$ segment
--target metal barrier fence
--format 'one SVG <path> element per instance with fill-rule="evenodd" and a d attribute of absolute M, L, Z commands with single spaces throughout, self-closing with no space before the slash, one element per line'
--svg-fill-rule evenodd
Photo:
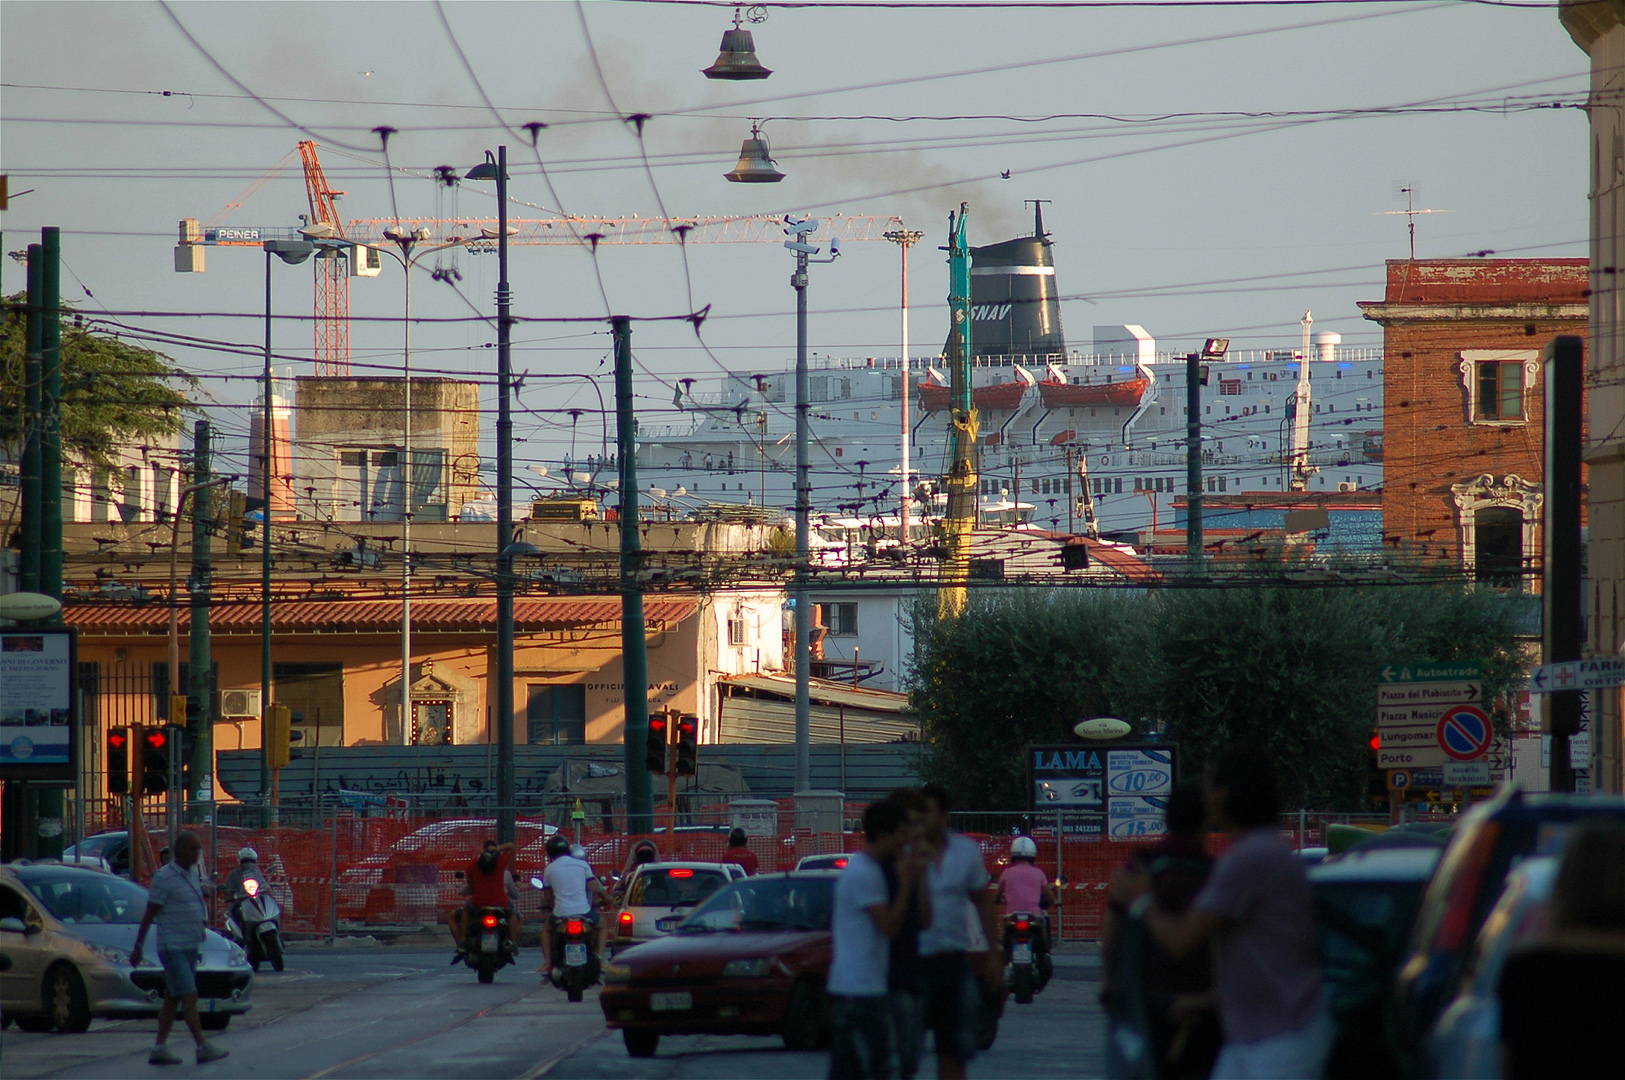
<path fill-rule="evenodd" d="M 236 866 L 239 848 L 252 847 L 284 913 L 284 929 L 293 934 L 326 937 L 375 931 L 404 931 L 444 923 L 449 912 L 462 903 L 460 874 L 496 830 L 496 820 L 486 812 L 426 811 L 409 806 L 353 806 L 334 799 L 269 808 L 248 804 L 190 804 L 184 825 L 202 838 L 204 872 L 220 881 Z M 1057 883 L 1062 903 L 1057 931 L 1062 940 L 1094 940 L 1100 935 L 1110 877 L 1141 844 L 1062 832 L 1063 821 L 1048 815 L 970 812 L 954 814 L 954 827 L 977 843 L 994 878 L 1006 867 L 1012 837 L 1030 835 L 1038 849 L 1038 865 Z M 647 837 L 663 859 L 721 861 L 728 841 L 728 807 L 718 803 L 681 815 L 674 831 L 634 837 L 612 829 L 625 819 L 569 822 L 570 807 L 525 808 L 517 819 L 515 871 L 522 885 L 517 909 L 528 920 L 539 915 L 539 895 L 527 882 L 545 866 L 545 839 L 557 830 L 582 845 L 594 870 L 606 879 L 625 870 L 633 844 Z M 796 829 L 793 799 L 780 799 L 775 830 L 748 839 L 762 871 L 790 870 L 807 855 L 839 853 L 861 848 L 861 804 L 848 803 L 841 833 Z M 1282 835 L 1299 848 L 1323 845 L 1328 824 L 1388 822 L 1386 816 L 1303 813 L 1283 815 Z M 142 814 L 144 834 L 137 842 L 140 881 L 148 878 L 172 826 L 162 810 Z M 107 800 L 85 800 L 85 835 L 128 828 L 127 806 Z"/>

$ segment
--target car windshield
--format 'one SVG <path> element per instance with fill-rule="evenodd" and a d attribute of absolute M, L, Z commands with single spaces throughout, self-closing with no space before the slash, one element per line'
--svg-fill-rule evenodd
<path fill-rule="evenodd" d="M 148 896 L 146 890 L 125 879 L 106 874 L 82 873 L 32 876 L 26 880 L 27 886 L 51 915 L 63 924 L 80 925 L 139 922 L 146 908 Z"/>
<path fill-rule="evenodd" d="M 717 893 L 692 913 L 678 928 L 678 933 L 699 933 L 727 931 L 829 930 L 835 878 L 831 876 L 775 878 L 749 878 L 735 882 Z"/>
<path fill-rule="evenodd" d="M 106 857 L 108 853 L 124 841 L 126 837 L 122 834 L 104 834 L 85 838 L 80 844 L 76 845 L 74 850 L 80 855 L 90 857 Z"/>
<path fill-rule="evenodd" d="M 1426 883 L 1417 881 L 1320 882 L 1313 886 L 1314 905 L 1320 925 L 1324 969 L 1333 1011 L 1338 1016 L 1374 1004 L 1384 996 Z"/>
<path fill-rule="evenodd" d="M 663 867 L 640 870 L 629 891 L 626 906 L 690 906 L 700 903 L 728 882 L 729 876 L 725 870 L 681 867 Z"/>

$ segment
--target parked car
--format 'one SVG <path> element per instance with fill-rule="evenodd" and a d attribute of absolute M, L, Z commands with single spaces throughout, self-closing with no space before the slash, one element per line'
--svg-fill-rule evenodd
<path fill-rule="evenodd" d="M 1419 1071 L 1414 1059 L 1426 1042 L 1431 1028 L 1459 986 L 1467 955 L 1517 859 L 1558 851 L 1572 822 L 1599 817 L 1625 822 L 1625 799 L 1526 794 L 1514 785 L 1507 785 L 1493 798 L 1471 809 L 1458 823 L 1425 892 L 1398 975 L 1393 1020 L 1393 1042 L 1406 1075 Z"/>
<path fill-rule="evenodd" d="M 649 862 L 636 866 L 625 885 L 624 899 L 616 916 L 611 948 L 617 950 L 668 934 L 696 907 L 722 887 L 745 876 L 741 867 L 732 863 L 686 862 Z"/>
<path fill-rule="evenodd" d="M 1538 857 L 1523 861 L 1508 875 L 1506 885 L 1479 934 L 1465 968 L 1457 995 L 1440 1017 L 1431 1034 L 1421 1070 L 1427 1075 L 1454 1080 L 1499 1080 L 1501 1075 L 1500 1014 L 1497 983 L 1511 950 L 1545 933 L 1548 906 L 1560 861 L 1554 857 Z"/>
<path fill-rule="evenodd" d="M 478 855 L 484 839 L 495 837 L 496 827 L 493 819 L 459 818 L 432 822 L 400 838 L 387 849 L 368 856 L 341 871 L 338 877 L 338 914 L 341 919 L 371 922 L 427 922 L 440 920 L 445 912 L 461 903 L 459 870 Z M 554 825 L 532 820 L 517 820 L 514 827 L 517 845 L 514 862 L 516 873 L 545 867 L 544 840 L 559 830 Z M 521 914 L 534 918 L 537 899 L 532 890 L 521 890 Z"/>
<path fill-rule="evenodd" d="M 137 1018 L 157 1015 L 163 999 L 164 975 L 153 952 L 133 971 L 128 960 L 148 901 L 147 889 L 107 871 L 59 864 L 11 865 L 0 867 L 0 948 L 11 958 L 11 969 L 0 974 L 0 1010 L 26 1031 L 84 1032 L 93 1017 Z M 224 1029 L 232 1016 L 248 1011 L 254 975 L 242 950 L 213 931 L 207 931 L 198 971 L 199 1007 L 205 1028 Z"/>
<path fill-rule="evenodd" d="M 1410 846 L 1362 845 L 1325 860 L 1308 871 L 1321 940 L 1326 996 L 1338 1029 L 1325 1073 L 1330 1080 L 1365 1078 L 1383 1080 L 1398 1074 L 1387 1031 L 1394 975 L 1424 890 L 1439 858 L 1443 845 L 1431 838 L 1416 837 Z"/>
<path fill-rule="evenodd" d="M 725 885 L 687 915 L 671 935 L 625 950 L 604 966 L 600 1001 L 608 1027 L 621 1030 L 628 1053 L 636 1058 L 654 1055 L 662 1034 L 779 1034 L 789 1049 L 812 1049 L 822 1041 L 828 1024 L 824 985 L 831 957 L 830 923 L 836 875 L 826 872 L 793 872 L 753 876 Z"/>
<path fill-rule="evenodd" d="M 796 871 L 809 870 L 844 870 L 847 865 L 849 857 L 845 852 L 835 854 L 813 855 L 806 856 L 799 860 L 795 867 Z"/>
<path fill-rule="evenodd" d="M 85 838 L 77 844 L 69 846 L 63 850 L 62 861 L 66 863 L 81 861 L 93 865 L 98 865 L 116 874 L 130 876 L 130 851 L 128 830 L 118 830 L 96 834 Z"/>

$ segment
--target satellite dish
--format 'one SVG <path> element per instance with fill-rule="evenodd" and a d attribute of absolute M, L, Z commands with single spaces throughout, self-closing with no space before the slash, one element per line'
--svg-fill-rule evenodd
<path fill-rule="evenodd" d="M 21 621 L 33 621 L 52 617 L 61 611 L 62 603 L 53 597 L 44 594 L 31 592 L 19 592 L 0 596 L 0 618 Z"/>
<path fill-rule="evenodd" d="M 1128 735 L 1132 730 L 1131 725 L 1120 719 L 1112 717 L 1098 717 L 1080 721 L 1073 729 L 1075 734 L 1081 738 L 1092 740 L 1107 740 L 1119 738 Z"/>

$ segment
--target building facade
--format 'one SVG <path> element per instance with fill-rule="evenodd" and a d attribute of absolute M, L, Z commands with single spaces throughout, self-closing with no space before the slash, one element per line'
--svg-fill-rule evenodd
<path fill-rule="evenodd" d="M 1556 335 L 1586 333 L 1588 274 L 1585 259 L 1389 260 L 1384 300 L 1359 304 L 1367 317 L 1383 326 L 1385 359 L 1383 530 L 1385 546 L 1395 554 L 1460 568 L 1500 584 L 1538 592 L 1544 488 L 1544 385 L 1541 351 Z"/>
<path fill-rule="evenodd" d="M 1588 483 L 1589 647 L 1594 656 L 1615 657 L 1625 645 L 1621 592 L 1625 587 L 1625 331 L 1619 317 L 1621 290 L 1617 274 L 1625 248 L 1625 107 L 1620 92 L 1625 80 L 1625 3 L 1563 0 L 1559 18 L 1577 45 L 1590 56 L 1591 75 L 1588 113 L 1590 129 L 1590 313 L 1587 372 L 1589 395 L 1587 452 Z M 1621 691 L 1593 691 L 1593 788 L 1614 793 L 1625 791 L 1625 755 L 1622 751 Z"/>

